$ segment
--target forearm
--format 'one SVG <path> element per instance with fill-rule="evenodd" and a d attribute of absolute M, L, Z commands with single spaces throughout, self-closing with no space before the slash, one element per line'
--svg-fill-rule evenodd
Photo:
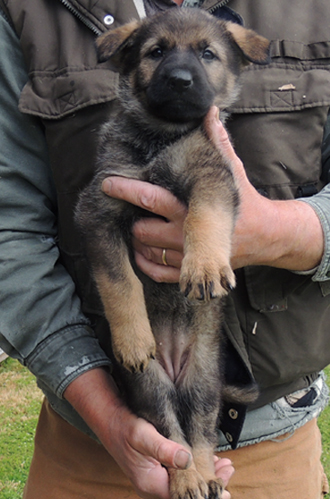
<path fill-rule="evenodd" d="M 64 393 L 64 397 L 76 410 L 83 418 L 92 430 L 102 442 L 106 442 L 109 447 L 109 431 L 111 423 L 116 420 L 116 412 L 130 412 L 125 407 L 119 395 L 118 389 L 115 384 L 109 372 L 103 368 L 89 371 L 81 375 L 68 386 Z"/>
<path fill-rule="evenodd" d="M 273 241 L 274 254 L 272 260 L 268 261 L 266 260 L 266 264 L 291 270 L 302 271 L 307 271 L 318 266 L 322 258 L 324 250 L 324 239 L 322 227 L 320 221 L 315 212 L 310 206 L 299 201 L 292 200 L 284 202 L 278 201 L 274 203 L 278 215 L 276 227 L 274 228 L 272 241 Z"/>
<path fill-rule="evenodd" d="M 318 266 L 324 253 L 324 238 L 321 223 L 314 209 L 306 203 L 297 200 L 281 201 L 270 201 L 254 191 L 250 199 L 247 193 L 241 207 L 241 214 L 237 221 L 233 242 L 233 252 L 232 264 L 234 268 L 250 265 L 266 265 L 296 271 L 307 271 Z M 247 188 L 253 190 L 252 186 Z"/>
<path fill-rule="evenodd" d="M 330 184 L 327 184 L 317 195 L 307 198 L 301 200 L 304 204 L 308 204 L 316 213 L 321 223 L 324 237 L 324 251 L 321 262 L 318 267 L 312 278 L 315 281 L 327 281 L 330 277 Z"/>

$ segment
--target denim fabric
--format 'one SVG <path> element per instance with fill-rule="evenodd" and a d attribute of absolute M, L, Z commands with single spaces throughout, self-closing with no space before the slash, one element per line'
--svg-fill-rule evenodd
<path fill-rule="evenodd" d="M 324 252 L 322 260 L 315 273 L 312 280 L 322 282 L 330 279 L 330 205 L 329 198 L 330 188 L 330 184 L 327 184 L 317 195 L 307 198 L 299 198 L 299 201 L 302 201 L 310 205 L 315 211 L 319 218 L 324 234 Z M 329 123 L 330 118 L 328 118 Z"/>
<path fill-rule="evenodd" d="M 293 407 L 287 402 L 288 397 L 283 397 L 274 402 L 255 410 L 248 412 L 243 427 L 237 448 L 261 442 L 267 440 L 271 440 L 288 433 L 284 438 L 289 438 L 294 432 L 298 428 L 302 426 L 312 419 L 318 416 L 328 403 L 329 399 L 329 390 L 326 384 L 324 375 L 322 373 L 309 388 L 315 390 L 316 396 L 311 405 L 307 405 L 302 407 Z M 223 435 L 219 430 L 219 444 L 216 450 L 221 451 L 232 449 Z"/>
<path fill-rule="evenodd" d="M 0 274 L 1 290 L 0 345 L 5 352 L 27 366 L 37 377 L 46 394 L 50 391 L 58 397 L 58 403 L 69 383 L 83 372 L 101 366 L 109 366 L 110 361 L 101 348 L 82 311 L 73 281 L 62 264 L 57 246 L 56 205 L 56 194 L 50 169 L 46 142 L 43 128 L 36 118 L 21 113 L 18 108 L 19 96 L 28 79 L 19 40 L 0 9 L 0 38 L 1 42 L 0 75 L 0 210 Z"/>

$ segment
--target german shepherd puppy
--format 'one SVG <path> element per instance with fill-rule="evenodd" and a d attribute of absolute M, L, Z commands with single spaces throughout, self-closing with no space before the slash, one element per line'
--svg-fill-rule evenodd
<path fill-rule="evenodd" d="M 215 477 L 213 455 L 216 442 L 216 428 L 223 390 L 220 363 L 221 345 L 221 311 L 223 298 L 235 285 L 235 277 L 230 265 L 231 239 L 239 202 L 237 190 L 230 166 L 206 136 L 202 126 L 203 119 L 212 105 L 217 105 L 222 112 L 234 101 L 239 89 L 239 74 L 249 61 L 267 63 L 269 42 L 255 33 L 236 24 L 221 21 L 198 9 L 176 8 L 140 22 L 135 21 L 106 33 L 96 40 L 100 62 L 110 58 L 120 73 L 118 96 L 120 105 L 119 115 L 105 124 L 101 131 L 96 173 L 90 185 L 82 193 L 76 210 L 76 219 L 110 327 L 118 381 L 128 404 L 135 413 L 149 421 L 165 436 L 186 446 L 192 454 L 193 462 L 187 470 L 169 469 L 171 497 L 177 499 L 221 498 L 224 483 Z M 184 254 L 179 285 L 156 283 L 140 272 L 135 265 L 130 244 L 132 224 L 147 213 L 123 201 L 112 199 L 101 192 L 102 181 L 110 175 L 117 175 L 144 180 L 167 188 L 189 208 L 184 227 Z M 256 397 L 252 389 L 242 401 Z"/>

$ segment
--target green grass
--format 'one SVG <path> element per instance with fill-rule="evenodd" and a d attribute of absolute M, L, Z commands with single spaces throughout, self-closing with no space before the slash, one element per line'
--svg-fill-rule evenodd
<path fill-rule="evenodd" d="M 330 406 L 329 404 L 321 414 L 318 420 L 319 427 L 322 435 L 323 449 L 322 462 L 324 469 L 330 483 Z M 330 365 L 325 371 L 327 378 L 327 383 L 330 388 Z"/>
<path fill-rule="evenodd" d="M 42 399 L 42 394 L 36 386 L 35 379 L 28 371 L 17 362 L 11 359 L 7 359 L 0 366 L 0 453 L 0 499 L 21 499 L 32 456 L 34 434 Z M 327 475 L 330 480 L 330 406 L 328 406 L 319 418 L 319 426 L 321 430 L 323 441 L 323 452 L 322 461 Z M 328 378 L 330 384 L 330 367 L 326 370 Z"/>
<path fill-rule="evenodd" d="M 0 366 L 0 413 L 1 417 L 0 432 L 0 499 L 21 499 L 25 482 L 28 474 L 32 455 L 34 434 L 41 405 L 42 396 L 41 391 L 37 388 L 34 376 L 17 362 L 11 359 L 7 359 Z"/>

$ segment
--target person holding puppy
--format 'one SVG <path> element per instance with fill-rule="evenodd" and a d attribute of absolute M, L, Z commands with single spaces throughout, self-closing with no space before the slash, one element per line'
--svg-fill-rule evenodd
<path fill-rule="evenodd" d="M 115 108 L 116 76 L 106 64 L 98 64 L 93 46 L 96 35 L 123 22 L 182 4 L 166 0 L 84 2 L 22 1 L 0 2 L 3 49 L 1 56 L 1 132 L 2 136 L 0 197 L 2 205 L 1 258 L 1 294 L 3 302 L 0 333 L 2 349 L 25 364 L 37 377 L 38 383 L 46 395 L 37 430 L 34 456 L 24 498 L 123 497 L 168 498 L 167 465 L 185 469 L 190 463 L 190 454 L 181 446 L 162 438 L 152 426 L 128 412 L 112 380 L 108 330 L 92 287 L 73 224 L 73 212 L 78 194 L 92 176 L 98 127 Z M 219 444 L 220 458 L 215 458 L 216 473 L 227 483 L 233 472 L 231 460 L 237 469 L 223 497 L 319 499 L 328 490 L 320 463 L 321 443 L 315 420 L 327 401 L 326 387 L 320 372 L 330 361 L 328 336 L 330 288 L 329 237 L 329 193 L 330 123 L 326 120 L 330 104 L 330 45 L 328 33 L 330 7 L 326 1 L 266 4 L 255 0 L 234 0 L 227 2 L 185 0 L 182 7 L 205 8 L 233 22 L 242 22 L 272 40 L 270 66 L 259 69 L 249 66 L 240 97 L 232 109 L 228 126 L 236 151 L 232 147 L 214 109 L 209 112 L 204 125 L 210 137 L 231 161 L 241 196 L 240 214 L 233 234 L 232 265 L 236 271 L 237 285 L 227 301 L 225 331 L 229 339 L 227 377 L 237 381 L 251 375 L 259 383 L 260 397 L 253 407 L 224 407 Z M 167 192 L 153 186 L 113 177 L 102 186 L 106 194 L 127 200 L 163 217 L 143 219 L 133 228 L 133 241 L 139 268 L 158 281 L 177 282 L 182 255 L 182 227 L 186 209 Z"/>

